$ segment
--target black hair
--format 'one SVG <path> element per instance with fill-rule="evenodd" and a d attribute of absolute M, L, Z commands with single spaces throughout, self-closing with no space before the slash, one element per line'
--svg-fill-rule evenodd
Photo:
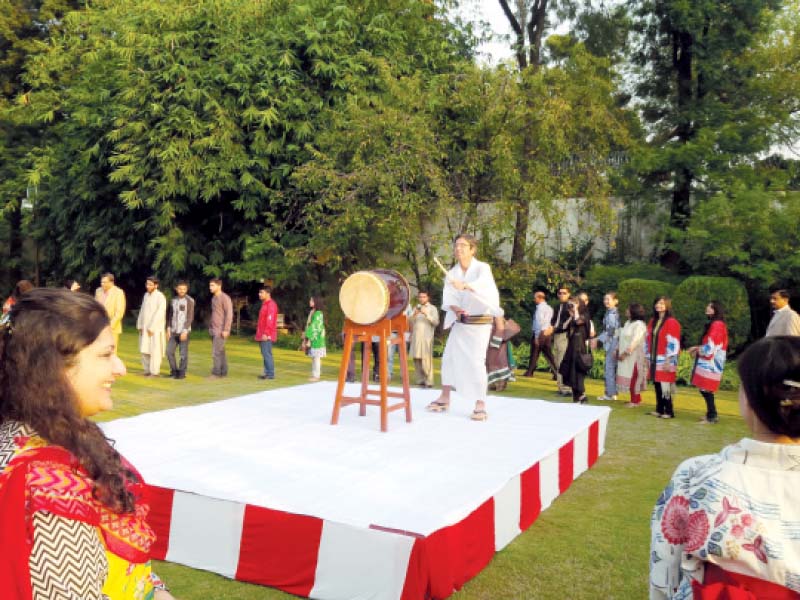
<path fill-rule="evenodd" d="M 66 449 L 79 460 L 93 482 L 93 493 L 95 497 L 116 512 L 132 512 L 136 501 L 124 482 L 137 480 L 135 475 L 122 465 L 120 454 L 114 450 L 97 424 L 80 414 L 78 399 L 67 375 L 67 369 L 74 365 L 80 351 L 92 344 L 110 323 L 104 307 L 87 294 L 76 294 L 64 289 L 37 288 L 23 295 L 12 308 L 7 328 L 0 336 L 0 422 L 17 421 L 27 424 L 49 443 Z"/>
<path fill-rule="evenodd" d="M 662 295 L 656 297 L 653 302 L 653 320 L 658 322 L 659 316 L 655 309 L 655 305 L 660 301 L 664 301 L 665 305 L 664 320 L 672 316 L 672 308 L 671 299 L 666 296 Z"/>
<path fill-rule="evenodd" d="M 714 314 L 710 317 L 705 325 L 702 333 L 700 337 L 700 344 L 702 344 L 702 341 L 708 332 L 711 326 L 714 321 L 725 321 L 724 314 L 724 310 L 723 306 L 720 302 L 716 300 L 711 300 L 709 304 L 714 312 Z"/>
<path fill-rule="evenodd" d="M 758 418 L 772 433 L 800 439 L 800 336 L 774 336 L 760 339 L 749 347 L 741 356 L 738 362 L 738 369 L 741 380 L 741 384 L 749 406 Z"/>
<path fill-rule="evenodd" d="M 631 321 L 646 321 L 646 312 L 645 308 L 642 304 L 638 303 L 632 303 L 628 305 L 628 313 L 629 311 Z"/>

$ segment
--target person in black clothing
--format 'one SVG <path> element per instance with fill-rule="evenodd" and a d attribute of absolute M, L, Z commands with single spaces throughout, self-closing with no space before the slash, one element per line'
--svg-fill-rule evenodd
<path fill-rule="evenodd" d="M 571 391 L 568 385 L 566 385 L 560 372 L 560 365 L 564 358 L 567 348 L 568 343 L 567 334 L 567 326 L 570 316 L 567 304 L 570 298 L 570 291 L 568 287 L 562 285 L 558 288 L 557 293 L 560 304 L 555 310 L 551 321 L 551 325 L 545 332 L 547 336 L 552 336 L 552 348 L 554 353 L 557 376 L 558 394 L 563 396 L 567 396 L 571 395 Z"/>
<path fill-rule="evenodd" d="M 573 402 L 587 403 L 587 398 L 585 392 L 584 381 L 586 371 L 581 361 L 580 355 L 588 353 L 587 342 L 590 337 L 590 320 L 588 309 L 583 301 L 578 298 L 571 298 L 567 304 L 569 314 L 566 326 L 566 333 L 568 341 L 567 348 L 559 368 L 559 373 L 565 385 L 571 386 Z"/>

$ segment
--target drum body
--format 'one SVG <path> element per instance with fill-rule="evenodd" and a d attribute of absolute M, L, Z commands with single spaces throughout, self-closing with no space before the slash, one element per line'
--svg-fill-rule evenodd
<path fill-rule="evenodd" d="M 339 296 L 340 305 L 345 316 L 355 323 L 362 325 L 367 325 L 375 323 L 383 319 L 391 319 L 403 312 L 408 305 L 410 298 L 410 290 L 407 280 L 398 272 L 386 269 L 376 269 L 368 271 L 361 271 L 354 273 L 347 278 L 341 288 Z"/>

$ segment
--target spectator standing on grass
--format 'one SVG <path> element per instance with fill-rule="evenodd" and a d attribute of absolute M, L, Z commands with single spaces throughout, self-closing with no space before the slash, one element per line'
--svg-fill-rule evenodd
<path fill-rule="evenodd" d="M 324 321 L 324 303 L 321 296 L 314 296 L 309 299 L 310 311 L 307 320 L 306 327 L 304 334 L 303 344 L 311 358 L 312 364 L 310 381 L 315 382 L 319 381 L 321 376 L 321 359 L 326 356 L 326 335 Z"/>
<path fill-rule="evenodd" d="M 580 357 L 588 353 L 588 345 L 591 329 L 588 309 L 582 299 L 576 297 L 569 300 L 567 304 L 570 317 L 566 324 L 568 343 L 566 352 L 559 368 L 559 372 L 564 382 L 571 390 L 573 402 L 587 404 L 587 397 L 585 393 L 584 381 L 588 371 Z"/>
<path fill-rule="evenodd" d="M 687 351 L 695 360 L 691 381 L 691 384 L 698 388 L 705 401 L 707 409 L 706 416 L 699 422 L 703 424 L 713 424 L 718 422 L 714 393 L 719 389 L 725 364 L 728 345 L 728 333 L 724 318 L 723 306 L 717 301 L 712 301 L 705 307 L 705 313 L 708 320 L 703 332 L 699 346 L 690 347 Z"/>
<path fill-rule="evenodd" d="M 715 454 L 691 458 L 680 465 L 657 501 L 651 517 L 650 600 L 755 600 L 800 599 L 800 468 L 800 337 L 778 336 L 760 339 L 743 353 L 737 364 L 740 376 L 739 409 L 751 435 Z"/>
<path fill-rule="evenodd" d="M 143 375 L 147 377 L 159 377 L 161 363 L 165 353 L 166 341 L 165 337 L 167 304 L 166 299 L 162 292 L 158 289 L 159 281 L 157 277 L 151 276 L 146 279 L 146 289 L 137 320 L 137 329 L 139 333 L 139 347 L 143 368 Z"/>
<path fill-rule="evenodd" d="M 430 303 L 430 297 L 427 291 L 421 289 L 418 294 L 418 301 L 410 318 L 411 335 L 410 354 L 413 359 L 415 368 L 416 384 L 422 387 L 431 388 L 434 382 L 433 357 L 433 347 L 435 330 L 439 323 L 439 313 L 437 307 Z"/>
<path fill-rule="evenodd" d="M 111 273 L 106 273 L 101 276 L 100 286 L 95 293 L 95 299 L 105 307 L 110 320 L 110 326 L 114 337 L 115 345 L 118 349 L 119 340 L 122 330 L 122 320 L 124 316 L 126 308 L 126 298 L 123 290 L 115 285 L 115 276 Z"/>
<path fill-rule="evenodd" d="M 603 330 L 597 338 L 597 342 L 601 343 L 605 351 L 604 377 L 605 393 L 597 399 L 603 401 L 615 401 L 617 397 L 617 386 L 616 381 L 618 337 L 618 332 L 620 325 L 619 313 L 617 308 L 618 300 L 616 292 L 610 291 L 604 295 L 604 304 L 606 311 L 603 321 Z"/>
<path fill-rule="evenodd" d="M 212 278 L 209 283 L 209 289 L 212 295 L 211 306 L 211 315 L 209 330 L 212 340 L 212 372 L 208 379 L 218 379 L 228 376 L 228 366 L 225 348 L 225 343 L 230 334 L 233 321 L 233 309 L 232 302 L 229 296 L 223 292 L 221 278 Z"/>
<path fill-rule="evenodd" d="M 187 281 L 181 281 L 175 287 L 176 295 L 172 300 L 169 308 L 170 312 L 169 316 L 167 334 L 168 339 L 166 352 L 170 367 L 170 377 L 177 379 L 185 379 L 188 362 L 188 354 L 189 338 L 194 317 L 195 302 L 188 294 L 189 287 Z M 180 364 L 178 365 L 175 355 L 177 347 L 180 352 Z"/>
<path fill-rule="evenodd" d="M 274 359 L 272 352 L 272 346 L 277 340 L 277 329 L 278 307 L 276 302 L 272 299 L 271 294 L 272 290 L 270 286 L 264 285 L 259 292 L 259 298 L 262 303 L 259 312 L 255 339 L 259 344 L 263 362 L 263 369 L 262 374 L 257 377 L 260 379 L 274 379 L 275 375 Z"/>
<path fill-rule="evenodd" d="M 654 382 L 656 397 L 656 411 L 649 413 L 654 416 L 666 419 L 674 418 L 674 400 L 680 342 L 681 328 L 679 322 L 672 315 L 671 300 L 665 296 L 658 296 L 653 303 L 653 316 L 648 324 L 646 343 L 646 357 L 648 361 L 648 378 Z"/>
<path fill-rule="evenodd" d="M 532 320 L 532 333 L 530 344 L 529 364 L 524 377 L 534 377 L 540 352 L 545 358 L 555 378 L 558 370 L 552 349 L 553 335 L 545 332 L 550 331 L 550 324 L 553 317 L 553 308 L 547 303 L 545 292 L 537 291 L 534 295 L 534 301 L 536 305 Z"/>
<path fill-rule="evenodd" d="M 556 370 L 558 394 L 562 396 L 571 396 L 572 392 L 568 386 L 564 384 L 562 376 L 560 372 L 560 367 L 567 349 L 568 340 L 567 331 L 567 327 L 570 317 L 570 311 L 567 304 L 570 298 L 570 289 L 566 286 L 560 286 L 557 291 L 559 305 L 555 310 L 549 327 L 545 330 L 545 334 L 552 337 L 552 344 Z"/>
<path fill-rule="evenodd" d="M 627 320 L 618 334 L 617 353 L 617 384 L 621 389 L 630 390 L 630 401 L 626 406 L 630 408 L 638 407 L 641 402 L 641 393 L 646 389 L 647 373 L 647 363 L 645 355 L 645 343 L 647 332 L 647 328 L 645 324 L 646 315 L 644 307 L 638 303 L 631 303 L 626 310 Z"/>
<path fill-rule="evenodd" d="M 770 299 L 770 304 L 774 311 L 766 332 L 766 336 L 789 335 L 800 336 L 800 315 L 791 308 L 789 304 L 790 296 L 789 292 L 783 288 L 772 292 Z"/>

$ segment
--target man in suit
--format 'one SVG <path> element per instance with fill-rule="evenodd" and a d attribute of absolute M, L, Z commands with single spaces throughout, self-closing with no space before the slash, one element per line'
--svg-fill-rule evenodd
<path fill-rule="evenodd" d="M 126 308 L 126 301 L 124 291 L 115 285 L 115 276 L 111 273 L 106 273 L 101 276 L 101 282 L 95 293 L 95 299 L 102 304 L 103 304 L 109 317 L 111 330 L 114 337 L 115 347 L 118 348 L 119 337 L 122 331 L 122 321 Z"/>
<path fill-rule="evenodd" d="M 787 290 L 783 289 L 773 291 L 770 297 L 770 303 L 774 311 L 773 316 L 769 324 L 766 332 L 766 336 L 774 336 L 785 335 L 800 336 L 800 315 L 789 306 L 790 295 Z"/>

